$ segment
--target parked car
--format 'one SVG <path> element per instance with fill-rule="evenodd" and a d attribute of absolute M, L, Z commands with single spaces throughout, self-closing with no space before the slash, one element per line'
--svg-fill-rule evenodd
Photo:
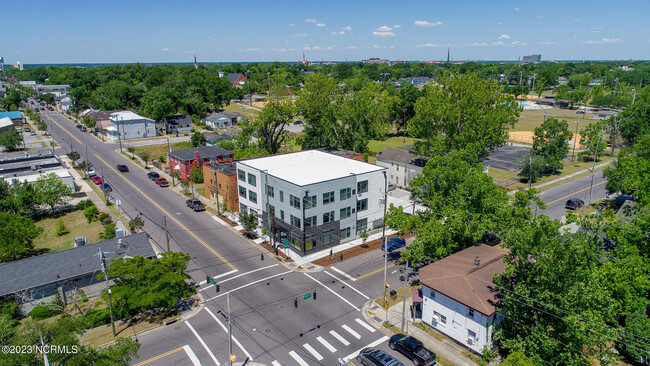
<path fill-rule="evenodd" d="M 357 361 L 362 365 L 367 366 L 403 366 L 405 365 L 390 355 L 380 350 L 371 348 L 363 348 L 357 357 Z"/>
<path fill-rule="evenodd" d="M 118 171 L 123 172 L 129 172 L 129 170 L 128 166 L 120 164 L 119 164 L 116 166 Z"/>
<path fill-rule="evenodd" d="M 86 176 L 90 178 L 94 177 L 95 175 L 96 177 L 96 172 L 91 167 L 91 169 L 86 171 Z"/>
<path fill-rule="evenodd" d="M 570 209 L 575 210 L 580 208 L 584 206 L 584 201 L 580 199 L 574 198 L 567 200 L 565 207 L 566 209 Z"/>
<path fill-rule="evenodd" d="M 34 111 L 38 112 L 39 110 L 39 108 L 37 107 L 33 109 L 35 110 Z"/>
<path fill-rule="evenodd" d="M 81 130 L 82 126 L 81 124 L 77 124 L 75 127 L 80 130 Z"/>
<path fill-rule="evenodd" d="M 195 211 L 204 211 L 205 209 L 205 207 L 203 203 L 198 199 L 194 198 L 195 199 L 190 199 L 186 201 L 187 206 Z"/>
<path fill-rule="evenodd" d="M 154 180 L 161 177 L 160 176 L 157 172 L 149 172 L 148 174 L 147 172 L 147 176 L 150 180 Z"/>
<path fill-rule="evenodd" d="M 161 187 L 169 187 L 169 185 L 165 178 L 160 177 L 155 179 L 155 183 Z"/>
<path fill-rule="evenodd" d="M 16 131 L 19 133 L 23 132 L 22 131 L 22 129 L 20 128 L 16 128 Z"/>
<path fill-rule="evenodd" d="M 82 126 L 81 129 L 82 132 L 87 132 L 87 127 L 86 126 Z"/>
<path fill-rule="evenodd" d="M 402 247 L 406 245 L 405 239 L 401 238 L 393 238 L 388 240 L 388 250 L 389 252 Z M 385 249 L 385 245 L 383 243 L 381 249 L 383 250 Z"/>
<path fill-rule="evenodd" d="M 396 189 L 396 188 L 395 184 L 388 184 L 388 189 L 387 187 L 388 191 L 392 191 Z"/>
<path fill-rule="evenodd" d="M 302 124 L 302 121 L 301 120 L 297 120 L 293 122 L 294 125 L 298 125 Z"/>
<path fill-rule="evenodd" d="M 422 342 L 411 336 L 407 336 L 403 334 L 396 334 L 389 339 L 389 346 L 392 350 L 396 350 L 403 354 L 410 359 L 415 366 L 428 365 L 434 365 L 437 355 L 424 347 Z"/>
<path fill-rule="evenodd" d="M 103 182 L 102 178 L 96 175 L 94 176 L 92 176 L 91 180 L 92 180 L 94 184 L 98 185 L 103 183 Z"/>
<path fill-rule="evenodd" d="M 26 127 L 24 128 L 25 132 L 29 132 L 32 130 L 28 127 Z"/>
<path fill-rule="evenodd" d="M 35 136 L 36 135 L 35 131 L 31 131 L 30 134 L 30 136 Z"/>
<path fill-rule="evenodd" d="M 102 185 L 103 190 L 108 192 L 112 192 L 113 191 L 112 188 L 108 183 L 104 182 Z"/>

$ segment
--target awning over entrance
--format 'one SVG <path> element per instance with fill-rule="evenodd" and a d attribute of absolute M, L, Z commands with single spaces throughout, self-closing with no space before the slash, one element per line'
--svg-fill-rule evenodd
<path fill-rule="evenodd" d="M 412 300 L 414 304 L 417 303 L 421 303 L 423 302 L 421 289 L 419 289 L 413 288 L 412 290 L 411 288 L 412 294 Z"/>

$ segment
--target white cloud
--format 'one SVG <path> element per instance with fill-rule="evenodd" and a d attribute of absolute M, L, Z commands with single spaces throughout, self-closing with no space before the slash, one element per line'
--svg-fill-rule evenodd
<path fill-rule="evenodd" d="M 294 52 L 297 51 L 296 48 L 289 48 L 286 50 Z"/>
<path fill-rule="evenodd" d="M 574 18 L 573 21 L 575 22 L 579 22 L 580 20 L 580 18 Z"/>
<path fill-rule="evenodd" d="M 355 50 L 359 49 L 359 47 L 355 46 L 347 46 L 345 47 L 346 49 Z"/>
<path fill-rule="evenodd" d="M 246 51 L 251 52 L 260 52 L 263 50 L 260 48 L 249 48 L 247 49 L 246 50 Z"/>
<path fill-rule="evenodd" d="M 329 45 L 331 46 L 326 46 L 326 49 L 329 50 L 334 50 L 338 48 L 338 46 L 336 45 Z"/>
<path fill-rule="evenodd" d="M 317 21 L 317 20 L 312 18 L 308 18 L 303 20 L 306 22 L 311 23 L 316 23 Z"/>
<path fill-rule="evenodd" d="M 310 49 L 312 50 L 321 50 L 323 49 L 319 46 L 315 46 Z"/>
<path fill-rule="evenodd" d="M 323 23 L 319 23 L 315 25 L 318 27 L 324 27 L 327 25 Z"/>
<path fill-rule="evenodd" d="M 337 32 L 338 31 L 333 31 L 332 30 L 331 35 L 344 35 L 346 34 L 345 31 L 341 31 Z"/>
<path fill-rule="evenodd" d="M 555 45 L 556 43 L 557 42 L 547 41 L 542 41 L 544 42 L 539 42 L 540 45 Z"/>
<path fill-rule="evenodd" d="M 526 42 L 518 41 L 513 41 L 512 44 L 512 46 L 527 46 L 528 44 Z"/>
<path fill-rule="evenodd" d="M 545 17 L 541 15 L 539 15 L 535 17 L 538 19 L 542 19 Z"/>
<path fill-rule="evenodd" d="M 600 31 L 604 28 L 601 26 L 597 27 L 591 27 L 590 29 L 590 33 L 596 34 L 594 33 L 600 33 Z"/>
<path fill-rule="evenodd" d="M 510 36 L 506 34 L 502 34 L 502 35 L 498 37 L 498 40 L 506 39 L 510 39 L 511 38 Z"/>
<path fill-rule="evenodd" d="M 438 47 L 440 46 L 435 44 L 429 43 L 425 43 L 427 44 L 419 44 L 414 47 L 417 48 L 431 48 Z"/>
<path fill-rule="evenodd" d="M 484 47 L 489 45 L 485 42 L 475 42 L 470 45 L 470 46 L 477 47 Z"/>
<path fill-rule="evenodd" d="M 505 44 L 501 41 L 497 41 L 495 42 L 491 42 L 491 45 L 494 46 L 501 46 Z"/>
<path fill-rule="evenodd" d="M 295 27 L 295 24 L 292 23 L 288 25 L 291 27 Z"/>
<path fill-rule="evenodd" d="M 378 49 L 392 49 L 395 47 L 393 46 L 380 46 L 376 44 L 374 44 L 369 48 Z"/>
<path fill-rule="evenodd" d="M 392 28 L 388 26 L 382 25 L 384 26 L 379 27 L 377 30 L 377 31 L 384 32 L 388 31 L 392 31 Z"/>
<path fill-rule="evenodd" d="M 496 22 L 495 25 L 503 25 L 503 22 Z"/>
<path fill-rule="evenodd" d="M 620 43 L 624 42 L 620 39 L 614 38 L 603 38 L 600 40 L 589 40 L 581 42 L 581 44 L 591 45 L 602 44 L 607 44 Z"/>
<path fill-rule="evenodd" d="M 342 30 L 345 31 L 349 32 L 353 30 L 352 29 L 350 26 L 345 26 L 347 27 L 343 27 Z"/>
<path fill-rule="evenodd" d="M 512 10 L 517 11 L 521 10 L 519 9 L 521 8 L 516 7 Z"/>
<path fill-rule="evenodd" d="M 420 20 L 416 20 L 415 22 L 414 20 L 414 25 L 420 27 L 425 27 L 442 26 L 443 24 L 443 23 L 439 21 L 435 22 L 431 22 Z"/>
<path fill-rule="evenodd" d="M 170 51 L 170 48 L 164 47 L 166 48 L 162 48 L 161 51 L 165 52 Z"/>
<path fill-rule="evenodd" d="M 402 25 L 397 24 L 392 26 L 394 27 L 392 28 L 399 29 L 397 28 L 402 28 Z"/>
<path fill-rule="evenodd" d="M 271 48 L 270 50 L 274 52 L 285 52 L 288 51 L 284 48 Z"/>
<path fill-rule="evenodd" d="M 372 34 L 373 37 L 386 38 L 395 36 L 395 33 L 388 31 L 374 31 Z"/>
<path fill-rule="evenodd" d="M 300 38 L 305 37 L 308 35 L 305 33 L 300 33 L 302 34 L 297 34 L 292 36 L 292 38 Z"/>

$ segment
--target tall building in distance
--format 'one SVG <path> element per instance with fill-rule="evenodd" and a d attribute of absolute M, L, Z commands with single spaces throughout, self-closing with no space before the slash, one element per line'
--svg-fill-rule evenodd
<path fill-rule="evenodd" d="M 298 65 L 302 65 L 303 67 L 305 66 L 309 66 L 310 64 L 308 60 L 306 59 L 304 51 L 303 52 L 302 59 L 298 61 Z"/>
<path fill-rule="evenodd" d="M 538 55 L 531 55 L 523 56 L 523 58 L 521 62 L 525 64 L 526 63 L 537 63 L 541 62 L 541 55 L 537 54 Z"/>

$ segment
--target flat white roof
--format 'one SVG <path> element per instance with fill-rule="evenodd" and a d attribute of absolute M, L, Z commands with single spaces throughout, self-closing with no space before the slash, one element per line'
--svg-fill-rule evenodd
<path fill-rule="evenodd" d="M 236 163 L 256 169 L 260 171 L 267 170 L 269 175 L 276 177 L 300 186 L 308 185 L 349 176 L 352 174 L 360 174 L 378 171 L 386 170 L 386 168 L 371 164 L 315 150 L 309 150 L 293 153 L 265 157 L 242 161 Z"/>
<path fill-rule="evenodd" d="M 145 119 L 153 121 L 154 120 L 148 119 L 150 118 L 143 117 L 133 112 L 129 111 L 122 111 L 120 112 L 116 112 L 111 115 L 111 120 L 136 120 Z"/>
<path fill-rule="evenodd" d="M 14 124 L 10 117 L 4 117 L 2 118 L 0 118 L 0 128 L 10 126 L 14 126 Z"/>

